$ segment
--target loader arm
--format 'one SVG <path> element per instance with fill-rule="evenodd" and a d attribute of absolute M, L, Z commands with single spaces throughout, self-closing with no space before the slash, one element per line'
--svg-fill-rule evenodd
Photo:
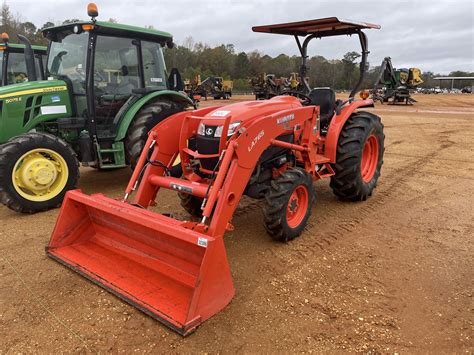
<path fill-rule="evenodd" d="M 184 146 L 184 143 L 196 133 L 199 119 L 207 113 L 205 109 L 190 113 L 181 113 L 156 126 L 150 134 L 149 145 L 157 138 L 160 144 L 155 144 L 148 160 L 155 163 L 144 166 L 148 152 L 144 151 L 135 172 L 145 169 L 132 203 L 146 208 L 153 203 L 160 188 L 171 189 L 200 197 L 205 197 L 206 201 L 203 213 L 204 221 L 210 218 L 209 227 L 202 222 L 200 228 L 207 236 L 218 237 L 223 236 L 259 158 L 265 149 L 272 145 L 288 148 L 300 152 L 305 167 L 316 178 L 315 165 L 329 162 L 327 158 L 317 154 L 319 107 L 310 106 L 282 111 L 247 122 L 239 130 L 240 134 L 235 135 L 225 143 L 224 149 L 220 149 L 221 163 L 213 181 L 201 180 L 189 167 L 190 157 L 204 157 Z M 164 176 L 165 170 L 179 153 L 185 180 Z M 289 131 L 295 131 L 295 136 L 301 137 L 299 144 L 291 144 L 279 141 L 275 138 Z M 176 142 L 177 127 L 181 127 L 179 148 Z M 224 125 L 224 130 L 229 126 L 230 115 Z M 284 117 L 294 117 L 289 121 L 280 121 Z M 136 183 L 131 181 L 129 188 Z"/>
<path fill-rule="evenodd" d="M 376 81 L 375 79 L 375 83 L 374 87 L 377 89 L 381 83 L 382 78 L 387 67 L 387 58 L 385 58 L 382 63 L 380 67 L 380 69 Z"/>
<path fill-rule="evenodd" d="M 390 83 L 390 84 L 393 88 L 394 87 L 398 85 L 398 81 L 396 77 L 390 57 L 386 57 L 383 61 L 380 68 L 379 74 L 376 81 L 375 82 L 375 88 L 377 88 L 381 85 L 387 85 L 387 80 L 385 80 L 388 75 Z"/>
<path fill-rule="evenodd" d="M 147 161 L 158 161 L 169 168 L 179 154 L 180 141 L 175 138 L 180 136 L 185 117 L 190 114 L 188 112 L 182 112 L 172 116 L 158 124 L 149 132 L 149 136 L 144 149 L 140 157 L 125 191 L 126 199 L 133 191 L 137 190 L 132 202 L 145 208 L 149 207 L 153 203 L 159 188 L 153 185 L 140 182 L 145 182 L 152 176 L 163 176 L 165 172 L 165 168 L 159 165 L 147 164 Z M 193 115 L 200 116 L 204 116 L 209 112 L 216 109 L 216 106 L 193 111 Z M 153 144 L 151 155 L 148 158 L 149 150 Z M 155 145 L 159 138 L 159 144 Z"/>

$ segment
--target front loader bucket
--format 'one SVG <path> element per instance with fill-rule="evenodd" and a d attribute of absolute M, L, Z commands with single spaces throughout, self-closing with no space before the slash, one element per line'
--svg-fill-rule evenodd
<path fill-rule="evenodd" d="M 183 335 L 189 334 L 202 322 L 224 308 L 234 296 L 234 290 L 222 237 L 214 238 L 181 226 L 180 221 L 108 198 L 100 194 L 89 196 L 76 190 L 68 192 L 64 201 L 52 236 L 46 251 L 49 256 L 70 268 Z"/>

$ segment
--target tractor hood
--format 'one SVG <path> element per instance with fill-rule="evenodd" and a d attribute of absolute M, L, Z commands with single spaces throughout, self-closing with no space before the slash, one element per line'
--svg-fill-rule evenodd
<path fill-rule="evenodd" d="M 219 107 L 215 110 L 211 111 L 203 117 L 201 123 L 207 126 L 216 126 L 223 125 L 225 120 L 231 116 L 230 123 L 238 122 L 242 123 L 249 119 L 253 119 L 270 115 L 277 112 L 294 108 L 298 108 L 302 106 L 301 102 L 296 97 L 290 96 L 278 96 L 269 100 L 249 101 L 242 102 Z"/>
<path fill-rule="evenodd" d="M 45 80 L 8 85 L 0 88 L 0 144 L 3 144 L 11 138 L 30 131 L 35 128 L 43 122 L 65 117 L 71 117 L 72 111 L 69 94 L 66 83 L 61 80 Z"/>
<path fill-rule="evenodd" d="M 0 100 L 14 98 L 26 95 L 34 94 L 55 93 L 53 92 L 67 91 L 66 82 L 59 80 L 42 80 L 44 81 L 24 82 L 26 83 L 7 85 L 9 86 L 0 87 Z"/>

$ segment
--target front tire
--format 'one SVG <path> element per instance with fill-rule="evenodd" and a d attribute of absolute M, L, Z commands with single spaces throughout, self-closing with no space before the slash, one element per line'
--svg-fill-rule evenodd
<path fill-rule="evenodd" d="M 354 201 L 366 200 L 372 193 L 377 184 L 383 162 L 384 146 L 384 140 L 383 125 L 379 116 L 366 112 L 357 112 L 350 117 L 345 124 L 340 134 L 337 149 L 336 162 L 333 166 L 335 173 L 331 178 L 330 185 L 335 195 L 342 199 Z"/>
<path fill-rule="evenodd" d="M 125 140 L 125 148 L 126 158 L 133 170 L 136 165 L 146 142 L 148 132 L 156 125 L 168 117 L 184 110 L 184 107 L 180 104 L 176 102 L 164 99 L 159 99 L 144 105 L 136 115 L 129 128 Z"/>
<path fill-rule="evenodd" d="M 279 177 L 272 181 L 269 191 L 265 194 L 265 205 L 263 209 L 264 217 L 264 225 L 267 232 L 274 240 L 286 242 L 299 236 L 302 232 L 311 214 L 311 210 L 315 195 L 312 183 L 312 176 L 302 169 L 297 168 L 285 171 Z"/>
<path fill-rule="evenodd" d="M 27 213 L 34 213 L 58 207 L 61 203 L 67 191 L 75 188 L 79 175 L 79 163 L 75 153 L 69 145 L 59 138 L 51 134 L 35 132 L 21 135 L 0 146 L 0 202 L 16 212 Z"/>

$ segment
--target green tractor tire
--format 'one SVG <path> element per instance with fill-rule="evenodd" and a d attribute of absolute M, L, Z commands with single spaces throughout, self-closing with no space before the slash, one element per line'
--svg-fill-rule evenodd
<path fill-rule="evenodd" d="M 61 203 L 67 191 L 75 188 L 79 175 L 79 163 L 75 153 L 69 145 L 59 138 L 51 134 L 34 132 L 20 135 L 0 146 L 0 202 L 16 212 L 27 213 L 34 213 L 58 207 Z"/>
<path fill-rule="evenodd" d="M 143 106 L 137 114 L 129 127 L 125 140 L 125 148 L 126 158 L 133 170 L 136 165 L 146 142 L 148 132 L 156 125 L 168 117 L 184 110 L 183 104 L 165 99 L 157 99 Z"/>

